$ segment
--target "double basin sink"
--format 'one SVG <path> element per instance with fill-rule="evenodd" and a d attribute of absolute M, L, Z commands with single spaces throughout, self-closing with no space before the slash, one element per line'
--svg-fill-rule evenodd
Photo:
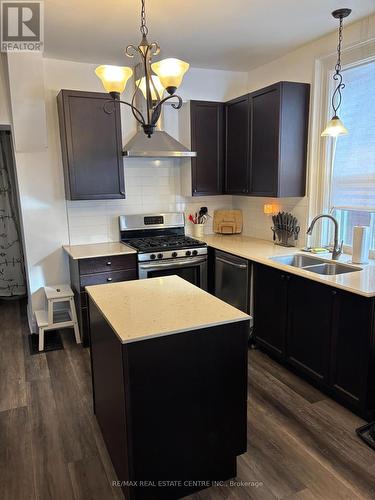
<path fill-rule="evenodd" d="M 270 260 L 286 265 L 306 270 L 318 274 L 331 276 L 360 271 L 362 270 L 361 268 L 333 261 L 329 261 L 320 258 L 302 254 L 297 254 L 293 255 L 290 255 L 274 257 L 270 257 Z"/>

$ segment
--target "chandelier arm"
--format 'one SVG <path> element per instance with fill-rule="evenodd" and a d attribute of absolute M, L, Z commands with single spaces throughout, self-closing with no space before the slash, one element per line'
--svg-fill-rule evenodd
<path fill-rule="evenodd" d="M 131 44 L 127 46 L 125 50 L 125 54 L 129 57 L 132 58 L 136 55 L 135 54 L 140 52 L 139 47 L 138 47 L 133 44 Z M 133 52 L 135 53 L 132 53 Z"/>
<path fill-rule="evenodd" d="M 137 121 L 143 125 L 144 123 L 145 125 L 145 120 L 142 114 L 133 104 L 117 99 L 112 99 L 114 100 L 109 100 L 104 103 L 103 107 L 104 111 L 108 114 L 112 114 L 113 113 L 115 109 L 116 103 L 123 104 L 124 104 L 130 107 L 132 111 L 133 115 Z M 108 108 L 108 105 L 111 105 L 111 109 Z"/>
<path fill-rule="evenodd" d="M 135 105 L 135 101 L 137 93 L 138 89 L 139 90 L 141 82 L 141 78 L 140 77 L 137 84 L 136 82 L 136 87 L 132 97 L 131 104 L 132 106 L 136 107 Z"/>
<path fill-rule="evenodd" d="M 147 123 L 151 125 L 152 119 L 152 115 L 153 105 L 150 85 L 151 75 L 149 64 L 149 59 L 150 45 L 148 45 L 143 55 L 143 62 L 145 78 L 146 99 L 147 115 Z"/>
<path fill-rule="evenodd" d="M 152 76 L 151 74 L 150 83 L 152 86 L 154 93 L 155 91 L 156 98 L 157 99 L 153 100 L 153 106 L 155 107 L 156 104 L 160 102 L 161 98 L 160 94 L 159 93 L 153 80 Z"/>
<path fill-rule="evenodd" d="M 177 103 L 173 103 L 172 106 L 175 109 L 180 109 L 182 106 L 183 102 L 181 97 L 177 95 L 169 95 L 163 99 L 158 102 L 154 109 L 152 117 L 152 124 L 155 125 L 159 117 L 161 112 L 161 108 L 164 103 L 170 99 L 175 98 L 179 101 Z"/>
<path fill-rule="evenodd" d="M 154 41 L 155 42 L 150 43 L 149 48 L 150 46 L 150 51 L 153 57 L 159 54 L 161 49 L 159 43 Z"/>
<path fill-rule="evenodd" d="M 145 125 L 145 120 L 142 113 L 132 104 L 125 101 L 120 100 L 119 103 L 124 104 L 130 107 L 132 111 L 133 115 L 137 121 L 143 125 L 144 123 Z"/>

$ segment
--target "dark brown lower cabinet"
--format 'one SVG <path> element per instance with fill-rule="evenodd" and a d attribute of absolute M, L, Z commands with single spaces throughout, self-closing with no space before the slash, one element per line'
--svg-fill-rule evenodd
<path fill-rule="evenodd" d="M 288 319 L 286 333 L 286 361 L 317 382 L 328 383 L 328 374 L 330 343 L 330 336 L 332 316 L 332 304 L 333 300 L 332 289 L 310 280 L 287 274 L 286 278 L 288 285 Z"/>
<path fill-rule="evenodd" d="M 347 292 L 259 264 L 254 264 L 254 339 L 259 347 L 347 407 L 367 420 L 375 418 L 375 300 Z"/>
<path fill-rule="evenodd" d="M 330 384 L 335 394 L 342 400 L 353 406 L 375 408 L 375 393 L 374 338 L 375 334 L 374 325 L 374 304 L 373 300 L 341 291 L 336 291 L 335 296 L 331 351 Z"/>
<path fill-rule="evenodd" d="M 286 274 L 274 269 L 270 267 L 255 265 L 253 269 L 254 291 L 254 311 L 256 311 L 256 319 L 255 328 L 257 343 L 266 349 L 279 359 L 285 358 L 285 342 L 287 319 L 287 287 Z"/>
<path fill-rule="evenodd" d="M 75 303 L 82 342 L 86 348 L 89 344 L 89 330 L 90 326 L 89 321 L 88 298 L 85 289 L 86 286 L 132 280 L 138 278 L 137 267 L 137 261 L 136 254 L 126 254 L 122 255 L 107 256 L 83 259 L 69 259 L 71 284 L 73 290 L 75 295 Z"/>

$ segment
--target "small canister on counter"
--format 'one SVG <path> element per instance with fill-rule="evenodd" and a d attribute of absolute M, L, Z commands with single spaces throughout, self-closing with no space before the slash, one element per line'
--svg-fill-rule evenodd
<path fill-rule="evenodd" d="M 353 247 L 352 262 L 356 264 L 367 264 L 369 260 L 369 247 L 370 241 L 369 226 L 353 226 Z"/>

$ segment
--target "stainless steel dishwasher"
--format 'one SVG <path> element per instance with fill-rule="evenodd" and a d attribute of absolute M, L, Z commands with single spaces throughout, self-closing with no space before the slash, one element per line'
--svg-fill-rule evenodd
<path fill-rule="evenodd" d="M 250 313 L 250 266 L 247 260 L 227 253 L 216 250 L 215 253 L 215 296 L 246 313 Z"/>

